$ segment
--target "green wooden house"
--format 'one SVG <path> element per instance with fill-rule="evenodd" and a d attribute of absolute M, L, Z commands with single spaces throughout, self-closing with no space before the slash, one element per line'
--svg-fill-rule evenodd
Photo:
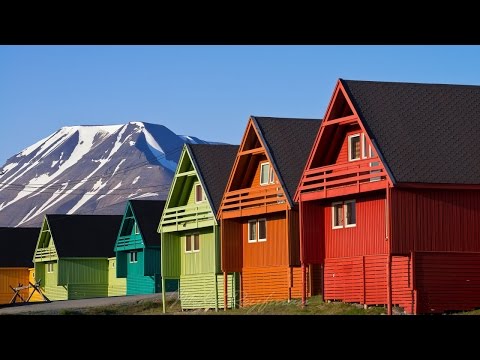
<path fill-rule="evenodd" d="M 125 278 L 127 286 L 126 290 L 127 295 L 131 295 L 157 293 L 161 291 L 160 262 L 160 236 L 157 232 L 157 228 L 165 205 L 165 201 L 151 200 L 128 200 L 116 243 L 115 248 L 117 262 L 116 275 L 119 278 Z M 166 291 L 176 291 L 178 288 L 178 280 L 167 280 L 166 285 Z"/>
<path fill-rule="evenodd" d="M 216 214 L 239 146 L 223 145 L 186 144 L 183 149 L 170 190 L 162 217 L 158 229 L 162 240 L 161 256 L 162 282 L 171 279 L 180 279 L 179 297 L 182 309 L 213 308 L 217 310 L 225 307 L 223 294 L 224 280 L 221 270 L 220 258 L 221 254 L 219 224 L 216 219 Z M 228 300 L 228 307 L 235 306 L 238 280 L 232 274 L 227 278 Z M 165 292 L 163 292 L 163 303 L 165 312 Z"/>
<path fill-rule="evenodd" d="M 64 300 L 101 297 L 107 297 L 110 291 L 115 289 L 109 289 L 109 261 L 114 255 L 113 250 L 122 219 L 122 215 L 45 215 L 40 232 L 35 251 L 33 261 L 35 265 L 35 280 L 41 280 L 41 288 L 50 300 Z"/>

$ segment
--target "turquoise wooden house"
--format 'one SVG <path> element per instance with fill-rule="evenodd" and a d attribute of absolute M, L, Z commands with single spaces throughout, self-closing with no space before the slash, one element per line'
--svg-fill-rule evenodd
<path fill-rule="evenodd" d="M 221 257 L 219 224 L 216 219 L 216 214 L 239 146 L 226 145 L 185 144 L 181 155 L 158 229 L 161 235 L 162 247 L 161 256 L 162 282 L 171 279 L 180 279 L 179 297 L 182 309 L 211 308 L 225 308 L 223 293 L 224 279 L 221 270 Z M 238 280 L 230 274 L 227 280 L 228 297 L 227 304 L 229 308 L 235 306 Z M 165 312 L 165 292 L 163 292 L 163 303 Z"/>
<path fill-rule="evenodd" d="M 122 219 L 122 215 L 45 215 L 35 250 L 33 261 L 35 266 L 35 279 L 41 282 L 41 287 L 46 296 L 51 300 L 65 300 L 100 297 L 107 297 L 109 293 L 109 261 L 114 255 L 113 251 L 119 229 Z"/>
<path fill-rule="evenodd" d="M 161 291 L 160 260 L 160 236 L 157 232 L 157 228 L 165 205 L 165 201 L 151 200 L 129 200 L 127 203 L 121 226 L 118 235 L 115 247 L 117 263 L 116 269 L 118 278 L 126 278 L 126 290 L 127 295 L 159 293 Z M 166 291 L 176 291 L 178 288 L 178 280 L 169 280 L 166 283 Z"/>

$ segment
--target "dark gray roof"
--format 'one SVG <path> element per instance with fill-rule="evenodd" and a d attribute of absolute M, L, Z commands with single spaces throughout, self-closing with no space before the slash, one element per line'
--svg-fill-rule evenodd
<path fill-rule="evenodd" d="M 186 144 L 188 150 L 203 184 L 213 210 L 216 215 L 220 205 L 238 149 L 237 145 L 191 144 Z"/>
<path fill-rule="evenodd" d="M 46 216 L 56 249 L 59 257 L 115 257 L 114 250 L 117 236 L 123 216 L 119 215 L 66 215 L 48 214 Z"/>
<path fill-rule="evenodd" d="M 480 184 L 480 147 L 478 143 L 480 136 L 480 86 L 360 81 L 346 80 L 340 79 L 356 109 L 370 137 L 377 145 L 377 149 L 393 177 L 393 182 L 468 184 Z"/>
<path fill-rule="evenodd" d="M 157 232 L 157 228 L 165 206 L 166 200 L 129 200 L 140 229 L 145 246 L 160 246 L 160 236 Z"/>
<path fill-rule="evenodd" d="M 264 141 L 280 181 L 287 194 L 290 205 L 293 206 L 293 198 L 301 176 L 310 153 L 321 123 L 321 119 L 271 118 L 273 117 L 261 117 L 251 116 Z"/>
<path fill-rule="evenodd" d="M 33 267 L 33 263 L 32 261 L 34 254 L 37 241 L 39 236 L 40 228 L 24 228 L 2 227 L 0 229 L 0 267 Z"/>

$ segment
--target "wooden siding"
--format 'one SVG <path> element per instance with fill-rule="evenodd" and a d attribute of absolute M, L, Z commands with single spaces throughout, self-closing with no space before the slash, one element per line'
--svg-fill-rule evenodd
<path fill-rule="evenodd" d="M 93 298 L 102 297 L 108 297 L 108 283 L 102 284 L 72 284 L 68 285 L 68 299 L 73 300 Z"/>
<path fill-rule="evenodd" d="M 415 283 L 418 294 L 418 313 L 441 313 L 447 311 L 463 311 L 475 309 L 480 307 L 480 253 L 425 252 L 420 252 L 414 254 L 415 260 Z"/>
<path fill-rule="evenodd" d="M 262 215 L 251 219 L 257 219 L 266 218 L 266 234 L 267 240 L 263 242 L 248 243 L 248 222 L 251 218 L 244 219 L 242 227 L 243 247 L 243 267 L 280 266 L 289 266 L 289 256 L 288 254 L 289 246 L 287 238 L 287 225 L 285 212 L 278 214 L 274 214 Z"/>
<path fill-rule="evenodd" d="M 179 279 L 181 272 L 181 243 L 179 235 L 175 233 L 162 233 L 162 245 L 161 254 L 162 258 L 161 267 L 162 276 L 166 279 Z"/>
<path fill-rule="evenodd" d="M 356 226 L 347 228 L 336 229 L 332 229 L 332 210 L 331 203 L 327 203 L 324 208 L 325 248 L 326 258 L 349 257 L 353 256 L 379 254 L 388 254 L 388 243 L 386 240 L 386 228 L 385 197 L 381 194 L 376 194 L 365 197 L 349 197 L 341 200 L 356 200 Z M 338 200 L 332 200 L 333 203 Z"/>
<path fill-rule="evenodd" d="M 215 266 L 216 250 L 216 245 L 213 227 L 206 229 L 202 228 L 191 232 L 183 232 L 181 236 L 180 256 L 181 258 L 181 275 L 189 275 L 207 273 L 215 273 L 220 270 L 218 266 Z M 185 248 L 186 236 L 190 234 L 198 234 L 200 235 L 200 247 L 198 252 L 192 252 L 186 253 Z"/>
<path fill-rule="evenodd" d="M 161 287 L 160 283 L 156 281 L 156 276 L 145 276 L 137 274 L 129 274 L 127 277 L 127 295 L 151 294 L 160 292 Z"/>
<path fill-rule="evenodd" d="M 72 259 L 66 258 L 58 260 L 58 285 L 86 284 L 108 284 L 108 259 L 104 258 L 92 259 L 78 258 Z"/>
<path fill-rule="evenodd" d="M 299 205 L 301 214 L 300 219 L 301 243 L 302 251 L 301 249 L 303 263 L 310 264 L 322 264 L 325 254 L 325 246 L 324 235 L 325 231 L 324 206 L 318 202 L 311 201 L 307 202 L 302 201 Z"/>
<path fill-rule="evenodd" d="M 286 231 L 288 232 L 289 260 L 289 264 L 292 266 L 300 266 L 300 234 L 299 213 L 298 208 L 294 210 L 287 210 L 287 216 Z"/>
<path fill-rule="evenodd" d="M 242 292 L 241 290 L 242 297 L 241 302 L 242 306 L 250 306 L 255 304 L 273 301 L 285 301 L 290 298 L 301 298 L 302 291 L 301 272 L 301 267 L 277 266 L 270 266 L 268 267 L 254 267 L 244 268 L 242 274 Z"/>
<path fill-rule="evenodd" d="M 36 279 L 38 280 L 40 275 L 44 277 L 41 282 L 41 287 L 45 294 L 49 299 L 53 301 L 58 300 L 68 300 L 68 295 L 67 286 L 58 286 L 58 263 L 53 261 L 53 273 L 48 273 L 46 269 L 47 267 L 47 262 L 36 262 L 35 267 Z"/>
<path fill-rule="evenodd" d="M 117 277 L 117 266 L 118 262 L 116 258 L 109 258 L 108 281 L 108 296 L 122 296 L 126 295 L 126 289 L 127 285 L 126 282 L 126 278 L 121 278 Z"/>
<path fill-rule="evenodd" d="M 148 276 L 152 276 L 159 275 L 160 273 L 160 248 L 154 247 L 147 247 L 144 251 L 144 275 Z"/>
<path fill-rule="evenodd" d="M 333 163 L 338 164 L 344 163 L 348 163 L 349 162 L 348 157 L 348 138 L 350 135 L 357 134 L 363 134 L 363 133 L 358 125 L 351 126 L 351 128 L 353 128 L 346 132 L 343 138 L 343 140 L 341 144 L 340 149 L 336 155 Z"/>
<path fill-rule="evenodd" d="M 29 268 L 0 268 L 0 304 L 8 304 L 12 298 L 14 294 L 10 286 L 15 287 L 20 284 L 24 285 L 28 285 L 29 277 Z M 29 293 L 27 290 L 21 292 L 22 297 L 27 298 Z M 22 300 L 18 299 L 17 302 Z"/>
<path fill-rule="evenodd" d="M 210 273 L 205 273 L 201 274 L 196 274 L 182 275 L 180 279 L 180 297 L 182 309 L 193 309 L 206 308 L 215 309 L 216 305 L 215 296 L 217 296 L 218 308 L 224 308 L 224 282 L 223 275 L 221 275 Z M 228 293 L 228 308 L 235 307 L 238 301 L 236 297 L 238 294 L 238 280 L 234 274 L 229 274 L 227 287 Z"/>
<path fill-rule="evenodd" d="M 392 193 L 392 253 L 403 254 L 408 254 L 412 251 L 469 252 L 480 252 L 480 190 L 459 190 L 403 189 L 393 188 Z"/>
<path fill-rule="evenodd" d="M 371 255 L 369 256 L 359 256 L 342 258 L 326 259 L 324 267 L 324 300 L 336 300 L 371 305 L 387 305 L 387 277 L 388 255 Z M 407 312 L 412 313 L 414 304 L 413 287 L 410 258 L 406 257 L 392 257 L 392 304 L 400 306 Z"/>
<path fill-rule="evenodd" d="M 220 230 L 221 232 L 222 272 L 241 272 L 243 265 L 243 225 L 241 221 L 234 219 L 229 220 L 222 220 Z"/>

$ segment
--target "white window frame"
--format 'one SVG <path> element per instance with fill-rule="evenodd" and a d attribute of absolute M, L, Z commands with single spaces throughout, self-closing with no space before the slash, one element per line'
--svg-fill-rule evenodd
<path fill-rule="evenodd" d="M 184 246 L 185 253 L 196 253 L 200 252 L 200 233 L 190 233 L 192 234 L 187 234 L 185 237 L 185 248 Z M 189 238 L 190 236 L 191 246 L 191 250 L 187 250 L 187 246 L 186 248 L 187 242 L 187 238 Z M 195 250 L 195 236 L 198 236 L 199 240 L 198 244 L 199 248 Z"/>
<path fill-rule="evenodd" d="M 260 185 L 263 186 L 270 184 L 270 172 L 271 166 L 270 162 L 266 161 L 268 162 L 262 162 L 260 165 Z M 269 168 L 267 175 L 267 182 L 263 183 L 262 182 L 262 176 L 263 168 L 264 166 L 268 166 L 268 170 Z"/>
<path fill-rule="evenodd" d="M 138 224 L 135 220 L 134 225 L 134 234 L 138 234 L 136 235 L 140 234 L 139 227 L 138 228 Z"/>
<path fill-rule="evenodd" d="M 255 219 L 248 221 L 247 230 L 247 239 L 248 243 L 253 243 L 257 242 L 258 237 L 258 233 L 257 220 Z M 254 227 L 255 226 L 256 233 L 255 234 L 255 239 L 250 239 L 250 227 L 252 223 Z"/>
<path fill-rule="evenodd" d="M 334 202 L 331 204 L 332 210 L 332 229 L 341 229 L 344 227 L 345 219 L 344 212 L 343 201 L 339 201 L 341 202 Z M 343 224 L 341 225 L 335 225 L 336 210 L 336 206 L 338 205 L 342 205 L 342 212 Z"/>
<path fill-rule="evenodd" d="M 47 263 L 47 273 L 54 273 L 54 267 L 53 265 L 55 264 L 51 263 Z"/>
<path fill-rule="evenodd" d="M 359 133 L 355 134 L 353 134 L 348 136 L 348 160 L 351 161 L 357 161 L 361 159 L 362 157 L 362 151 L 363 151 L 362 147 L 361 134 Z M 359 158 L 353 159 L 351 158 L 352 152 L 352 147 L 351 140 L 356 137 L 358 137 L 360 142 L 360 151 Z"/>
<path fill-rule="evenodd" d="M 129 262 L 132 263 L 138 263 L 138 251 L 131 251 L 129 254 Z"/>
<path fill-rule="evenodd" d="M 368 144 L 365 133 L 362 133 L 361 140 L 362 153 L 361 155 L 362 159 L 372 158 L 372 148 L 370 144 Z"/>
<path fill-rule="evenodd" d="M 356 203 L 355 199 L 351 199 L 353 200 L 347 200 L 343 202 L 343 208 L 344 226 L 345 228 L 349 228 L 356 227 L 357 220 L 357 216 Z M 347 213 L 348 206 L 346 205 L 351 203 L 353 203 L 355 208 L 355 223 L 353 224 L 347 224 L 347 218 L 348 220 Z"/>
<path fill-rule="evenodd" d="M 256 220 L 257 224 L 257 241 L 260 242 L 266 242 L 267 240 L 267 219 L 265 218 L 261 218 Z M 265 223 L 265 238 L 262 238 L 261 240 L 260 236 L 259 225 L 261 221 L 264 221 Z"/>
<path fill-rule="evenodd" d="M 273 168 L 273 167 L 270 163 L 269 179 L 269 184 L 274 184 L 275 182 L 275 178 Z"/>
<path fill-rule="evenodd" d="M 204 191 L 203 188 L 200 183 L 198 183 L 194 185 L 194 195 L 195 203 L 198 204 L 202 203 L 206 200 L 206 196 Z M 201 187 L 200 188 L 202 192 L 202 196 L 201 200 L 198 200 L 197 197 L 197 187 Z"/>

